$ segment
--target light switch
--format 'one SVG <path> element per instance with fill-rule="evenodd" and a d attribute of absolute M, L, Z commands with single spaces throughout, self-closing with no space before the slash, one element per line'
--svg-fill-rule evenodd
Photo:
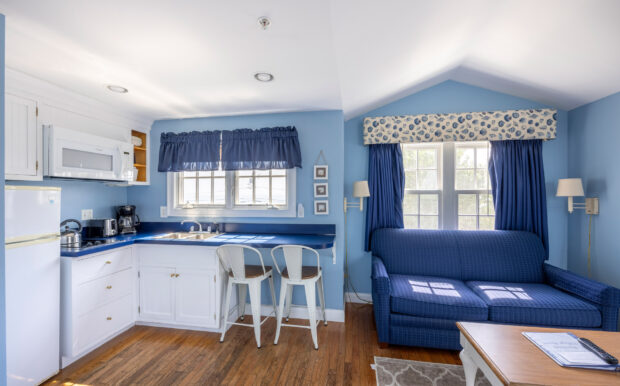
<path fill-rule="evenodd" d="M 81 211 L 81 220 L 88 220 L 93 219 L 93 210 L 91 209 L 84 209 L 82 210 Z"/>
<path fill-rule="evenodd" d="M 302 203 L 299 203 L 297 209 L 297 217 L 302 218 L 304 217 L 304 207 Z"/>
<path fill-rule="evenodd" d="M 161 218 L 165 218 L 168 217 L 167 211 L 167 207 L 165 206 L 160 206 L 160 216 Z"/>

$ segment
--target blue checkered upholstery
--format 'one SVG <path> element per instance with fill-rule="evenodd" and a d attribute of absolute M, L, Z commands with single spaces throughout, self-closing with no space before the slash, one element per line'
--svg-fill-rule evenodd
<path fill-rule="evenodd" d="M 455 320 L 482 320 L 512 324 L 572 327 L 618 331 L 620 300 L 620 290 L 582 277 L 544 263 L 545 252 L 538 237 L 531 233 L 515 231 L 435 231 L 393 229 L 382 229 L 372 232 L 372 293 L 377 331 L 380 342 L 418 346 L 456 349 L 460 348 Z M 455 288 L 434 288 L 429 282 L 436 282 L 451 285 Z M 494 293 L 480 286 L 495 285 L 513 289 L 496 289 Z"/>
<path fill-rule="evenodd" d="M 515 283 L 472 281 L 466 283 L 489 307 L 489 320 L 502 323 L 526 324 L 550 326 L 583 327 L 601 327 L 601 314 L 595 306 L 565 293 L 546 284 L 536 283 Z"/>
<path fill-rule="evenodd" d="M 391 312 L 412 315 L 423 317 L 457 320 L 483 321 L 488 319 L 488 306 L 462 282 L 457 280 L 433 277 L 392 274 L 390 278 L 391 284 Z"/>

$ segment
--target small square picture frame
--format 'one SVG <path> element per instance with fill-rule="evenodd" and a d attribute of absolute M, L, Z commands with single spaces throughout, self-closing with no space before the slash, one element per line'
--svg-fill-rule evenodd
<path fill-rule="evenodd" d="M 328 183 L 326 182 L 322 182 L 320 183 L 314 183 L 314 198 L 327 198 L 328 196 Z"/>
<path fill-rule="evenodd" d="M 314 203 L 314 214 L 317 215 L 328 215 L 329 213 L 329 201 L 323 200 L 315 200 Z"/>
<path fill-rule="evenodd" d="M 328 165 L 314 165 L 314 179 L 317 180 L 327 180 L 328 178 Z"/>

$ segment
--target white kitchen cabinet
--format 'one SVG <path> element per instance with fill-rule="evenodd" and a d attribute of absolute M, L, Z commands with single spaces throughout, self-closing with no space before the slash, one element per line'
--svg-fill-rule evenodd
<path fill-rule="evenodd" d="M 221 304 L 221 295 L 227 278 L 215 255 L 215 248 L 200 246 L 156 245 L 135 245 L 139 263 L 140 299 L 140 310 L 138 318 L 138 323 L 177 326 L 213 330 L 218 330 L 220 326 Z"/>
<path fill-rule="evenodd" d="M 37 109 L 37 101 L 6 93 L 5 98 L 5 172 L 7 180 L 42 180 L 42 132 L 38 126 L 37 121 L 38 110 Z"/>
<path fill-rule="evenodd" d="M 84 256 L 79 258 L 63 257 L 61 261 L 61 351 L 63 368 L 135 324 L 137 313 L 136 296 L 135 292 L 137 276 L 132 254 L 133 247 L 129 246 Z"/>
<path fill-rule="evenodd" d="M 215 270 L 209 270 L 185 268 L 179 268 L 175 274 L 175 287 L 176 292 L 175 303 L 175 321 L 191 325 L 197 325 L 218 328 L 216 306 L 217 302 L 215 297 L 217 278 Z"/>
<path fill-rule="evenodd" d="M 140 288 L 140 312 L 141 318 L 154 321 L 167 322 L 174 322 L 175 311 L 173 307 L 175 292 L 175 281 L 174 279 L 175 271 L 174 267 L 154 267 L 146 266 L 141 268 L 139 276 Z"/>

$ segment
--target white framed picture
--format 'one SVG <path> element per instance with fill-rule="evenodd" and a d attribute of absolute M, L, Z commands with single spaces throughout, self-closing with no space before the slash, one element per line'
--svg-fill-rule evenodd
<path fill-rule="evenodd" d="M 321 201 L 315 200 L 314 203 L 314 214 L 317 215 L 328 215 L 329 213 L 329 205 L 328 201 Z"/>
<path fill-rule="evenodd" d="M 317 198 L 327 198 L 328 196 L 328 183 L 324 182 L 325 183 L 314 183 L 314 197 Z"/>
<path fill-rule="evenodd" d="M 328 165 L 314 165 L 314 179 L 317 180 L 324 180 L 328 179 Z"/>

